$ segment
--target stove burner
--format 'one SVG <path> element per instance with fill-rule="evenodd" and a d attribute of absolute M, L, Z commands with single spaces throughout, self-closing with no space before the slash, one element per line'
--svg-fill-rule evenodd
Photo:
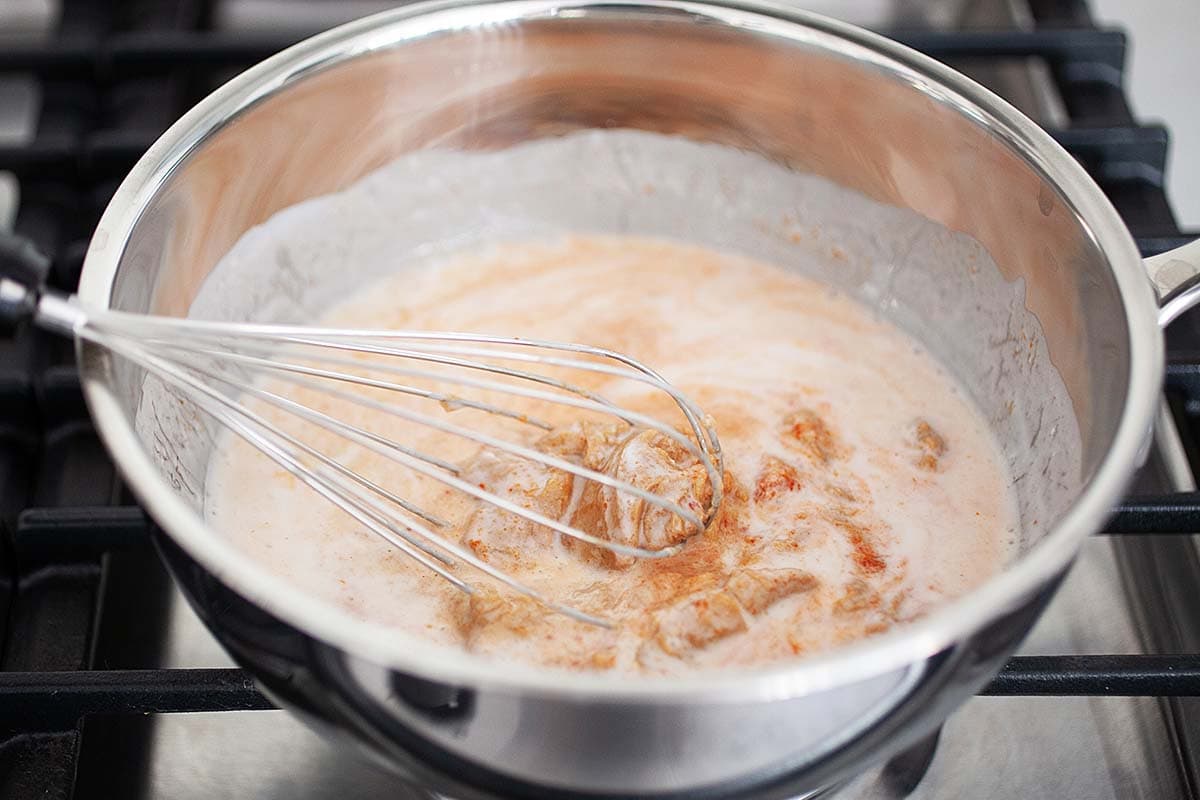
<path fill-rule="evenodd" d="M 231 712 L 271 708 L 242 671 L 229 667 L 178 601 L 152 546 L 154 530 L 122 485 L 86 417 L 71 345 L 28 331 L 0 343 L 0 579 L 0 798 L 206 796 L 209 784 L 259 797 L 323 796 L 395 797 L 400 790 L 389 776 L 338 756 L 288 718 Z M 49 283 L 65 292 L 75 289 L 87 240 L 118 181 L 165 126 L 228 76 L 310 32 L 263 24 L 250 33 L 211 30 L 212 24 L 246 19 L 251 6 L 280 6 L 267 0 L 104 3 L 65 0 L 57 31 L 50 37 L 6 42 L 0 57 L 0 108 L 29 107 L 29 121 L 0 122 L 0 182 L 0 224 L 17 208 L 14 228 L 53 255 Z M 1004 750 L 992 731 L 1006 724 L 1024 732 L 1066 724 L 1072 696 L 1091 706 L 1097 697 L 1134 696 L 1123 719 L 1156 726 L 1160 755 L 1146 765 L 1147 777 L 1104 788 L 1114 797 L 1194 797 L 1200 748 L 1188 739 L 1200 726 L 1200 611 L 1194 603 L 1200 560 L 1188 535 L 1200 530 L 1200 497 L 1191 476 L 1200 463 L 1200 314 L 1181 318 L 1168 333 L 1168 419 L 1152 468 L 1134 489 L 1146 497 L 1122 506 L 1108 527 L 1115 559 L 1099 564 L 1128 589 L 1137 634 L 1149 654 L 1016 656 L 982 694 L 1006 697 L 1000 707 L 975 704 L 871 774 L 823 797 L 936 797 L 951 760 Z M 1120 86 L 1126 45 L 1123 33 L 1097 28 L 1079 0 L 1033 0 L 1027 10 L 1018 3 L 940 3 L 927 14 L 890 15 L 874 25 L 990 85 L 1040 122 L 1083 163 L 1120 211 L 1145 254 L 1161 252 L 1194 237 L 1180 233 L 1162 192 L 1168 133 L 1134 121 Z M 998 775 L 992 797 L 1011 785 L 1013 797 L 1054 794 L 1063 759 L 1029 779 L 1039 752 L 1021 749 L 1017 771 Z M 984 742 L 958 729 L 970 713 L 987 714 Z M 1122 593 L 1114 582 L 1098 589 L 1099 597 Z M 1150 745 L 1140 740 L 1108 749 L 1124 751 Z M 1113 620 L 1097 617 L 1086 622 L 1107 629 Z M 307 15 L 327 4 L 303 3 Z M 266 766 L 260 743 L 276 762 Z"/>

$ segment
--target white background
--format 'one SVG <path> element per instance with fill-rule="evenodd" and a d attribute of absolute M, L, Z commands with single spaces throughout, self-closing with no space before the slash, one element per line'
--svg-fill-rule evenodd
<path fill-rule="evenodd" d="M 1181 225 L 1189 230 L 1200 230 L 1200 34 L 1200 0 L 1089 0 L 1093 15 L 1098 22 L 1124 27 L 1129 35 L 1130 50 L 1126 72 L 1126 92 L 1135 113 L 1142 121 L 1158 120 L 1165 123 L 1171 134 L 1167 181 L 1168 194 Z"/>

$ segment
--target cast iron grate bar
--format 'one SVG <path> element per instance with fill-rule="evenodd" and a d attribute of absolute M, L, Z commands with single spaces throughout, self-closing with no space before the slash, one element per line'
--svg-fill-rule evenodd
<path fill-rule="evenodd" d="M 1077 127 L 1058 130 L 1048 130 L 1055 140 L 1084 164 L 1095 177 L 1103 181 L 1124 180 L 1141 180 L 1162 187 L 1165 172 L 1169 135 L 1164 127 L 1153 125 L 1120 125 L 1115 126 Z"/>
<path fill-rule="evenodd" d="M 27 143 L 0 144 L 0 170 L 10 171 L 21 177 L 65 177 L 69 178 L 99 175 L 124 175 L 162 133 L 157 130 L 102 130 L 79 137 L 63 135 L 42 135 Z M 1145 180 L 1156 186 L 1161 186 L 1169 136 L 1163 127 L 1151 125 L 1120 125 L 1047 130 L 1051 136 L 1087 165 L 1095 165 L 1099 178 L 1106 180 Z"/>
<path fill-rule="evenodd" d="M 116 670 L 0 673 L 0 695 L 3 707 L 0 718 L 22 718 L 37 719 L 45 714 L 61 720 L 94 714 L 172 713 L 270 709 L 276 707 L 258 691 L 249 675 L 241 669 L 210 669 Z"/>
<path fill-rule="evenodd" d="M 1132 498 L 1117 506 L 1102 532 L 1109 534 L 1177 534 L 1190 535 L 1200 531 L 1200 492 L 1182 492 L 1173 494 Z"/>
<path fill-rule="evenodd" d="M 1126 35 L 1121 30 L 1094 28 L 1064 28 L 1057 29 L 953 31 L 902 30 L 882 31 L 883 35 L 935 58 L 959 58 L 1040 57 L 1059 63 L 1091 64 L 1101 68 L 1090 76 L 1094 79 L 1106 79 L 1119 86 L 1126 50 Z"/>
<path fill-rule="evenodd" d="M 61 508 L 34 508 L 25 510 L 19 515 L 13 537 L 13 549 L 22 558 L 66 561 L 92 557 L 108 552 L 144 545 L 148 540 L 150 522 L 141 508 L 134 506 L 82 506 Z"/>
<path fill-rule="evenodd" d="M 1139 236 L 1134 238 L 1140 251 L 1143 256 L 1150 256 L 1159 254 L 1176 248 L 1200 238 L 1200 232 L 1173 235 Z"/>
<path fill-rule="evenodd" d="M 143 510 L 136 506 L 82 506 L 62 508 L 30 508 L 20 513 L 14 537 L 17 552 L 50 555 L 71 559 L 142 545 L 149 534 L 152 523 Z M 1194 534 L 1200 530 L 1200 492 L 1182 492 L 1173 494 L 1132 497 L 1115 507 L 1103 534 L 1139 534 L 1143 533 Z"/>
<path fill-rule="evenodd" d="M 257 62 L 297 42 L 299 37 L 187 31 L 157 31 L 150 33 L 122 33 L 105 37 L 65 36 L 50 42 L 26 41 L 10 42 L 0 49 L 0 72 L 26 72 L 45 77 L 95 77 L 105 80 L 136 75 L 188 71 L 210 71 L 215 68 L 239 66 Z M 882 34 L 936 58 L 997 57 L 1042 57 L 1054 62 L 1094 63 L 1111 71 L 1114 82 L 1119 83 L 1126 47 L 1126 35 L 1118 30 L 1078 28 L 1068 29 L 969 31 L 882 30 Z"/>
<path fill-rule="evenodd" d="M 1075 695 L 1098 696 L 1200 696 L 1200 655 L 1080 655 L 1076 656 L 1018 656 L 1011 658 L 992 683 L 979 694 L 987 696 L 1070 696 Z"/>
<path fill-rule="evenodd" d="M 219 669 L 186 669 L 0 673 L 0 694 L 4 717 L 15 718 L 51 714 L 61 720 L 94 714 L 174 713 L 272 709 L 277 707 L 258 691 L 249 675 L 239 668 Z M 1011 659 L 989 686 L 979 693 L 986 696 L 1200 696 L 1200 655 L 1087 655 L 1079 656 L 1018 656 Z"/>

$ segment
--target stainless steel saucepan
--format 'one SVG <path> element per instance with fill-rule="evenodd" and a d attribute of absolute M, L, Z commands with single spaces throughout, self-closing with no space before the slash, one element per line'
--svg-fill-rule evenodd
<path fill-rule="evenodd" d="M 1097 530 L 1148 447 L 1163 374 L 1162 326 L 1195 301 L 1200 252 L 1195 245 L 1143 263 L 1114 209 L 1080 167 L 1037 126 L 995 96 L 948 68 L 875 34 L 764 2 L 498 0 L 418 3 L 333 30 L 279 54 L 222 86 L 169 130 L 138 163 L 110 203 L 87 254 L 78 298 L 95 307 L 185 316 L 220 258 L 248 231 L 282 209 L 344 188 L 373 170 L 421 149 L 473 157 L 587 129 L 652 131 L 763 156 L 851 204 L 797 202 L 842 250 L 823 276 L 893 315 L 954 370 L 993 427 L 1014 475 L 1024 520 L 1018 558 L 984 586 L 915 623 L 841 649 L 761 670 L 658 680 L 555 673 L 479 661 L 372 625 L 311 597 L 246 557 L 206 526 L 202 512 L 203 460 L 211 444 L 205 425 L 148 413 L 143 373 L 84 344 L 79 352 L 86 395 L 100 433 L 134 491 L 162 528 L 161 550 L 186 594 L 218 639 L 274 699 L 328 732 L 356 743 L 404 776 L 452 797 L 789 797 L 836 782 L 927 734 L 992 677 L 1034 622 L 1087 535 Z M 685 194 L 660 191 L 652 213 L 615 214 L 608 228 L 720 242 L 722 224 L 686 227 L 668 212 Z M 788 183 L 737 174 L 697 179 L 690 194 L 761 191 L 764 203 L 790 203 Z M 764 205 L 761 236 L 778 247 L 780 218 Z M 465 232 L 474 229 L 470 196 L 452 210 Z M 872 229 L 852 203 L 870 204 L 888 224 Z M 566 197 L 602 191 L 585 180 L 559 186 Z M 696 169 L 724 170 L 719 158 Z"/>

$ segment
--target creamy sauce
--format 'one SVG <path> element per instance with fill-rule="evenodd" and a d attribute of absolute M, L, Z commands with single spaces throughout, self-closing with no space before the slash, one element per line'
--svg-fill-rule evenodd
<path fill-rule="evenodd" d="M 412 562 L 243 442 L 228 435 L 210 463 L 205 509 L 212 523 L 246 552 L 309 591 L 373 621 L 495 657 L 569 668 L 663 674 L 792 658 L 886 630 L 967 591 L 1000 569 L 1012 554 L 1018 524 L 1015 497 L 987 427 L 948 375 L 915 341 L 848 298 L 783 269 L 726 254 L 661 240 L 583 236 L 492 249 L 384 279 L 332 309 L 321 324 L 360 327 L 459 330 L 588 343 L 623 351 L 654 367 L 714 418 L 725 454 L 727 500 L 714 524 L 673 558 L 616 563 L 478 503 L 382 458 L 298 423 L 290 428 L 357 471 L 447 520 L 446 535 L 546 594 L 613 621 L 611 630 L 580 624 L 500 589 L 464 564 L 455 570 L 481 589 L 470 599 Z M 276 383 L 277 388 L 341 418 L 462 466 L 464 478 L 556 516 L 578 511 L 580 489 L 553 480 L 563 474 L 478 452 L 475 445 L 348 403 Z M 530 445 L 547 446 L 541 430 L 467 409 L 447 410 L 430 401 L 374 392 L 379 399 Z M 668 403 L 634 383 L 572 373 L 571 380 L 675 423 Z M 474 393 L 564 427 L 584 419 L 578 411 L 515 398 Z M 584 437 L 604 435 L 598 420 L 585 419 Z"/>

